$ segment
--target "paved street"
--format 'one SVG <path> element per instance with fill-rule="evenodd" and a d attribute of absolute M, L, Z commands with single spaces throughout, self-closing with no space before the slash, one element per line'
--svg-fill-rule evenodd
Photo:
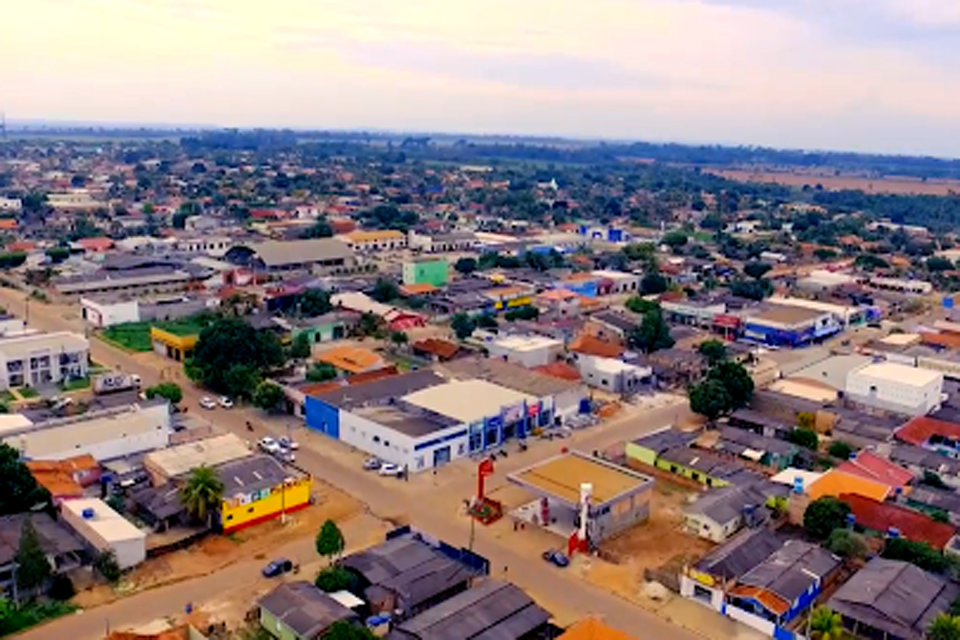
<path fill-rule="evenodd" d="M 304 440 L 297 462 L 312 474 L 364 500 L 374 514 L 385 516 L 406 515 L 414 526 L 447 541 L 466 545 L 470 535 L 469 519 L 459 514 L 461 501 L 473 493 L 474 481 L 468 467 L 441 471 L 440 483 L 419 477 L 406 484 L 364 473 L 358 466 L 333 453 L 340 445 L 313 434 Z M 505 567 L 511 581 L 565 610 L 578 615 L 598 614 L 615 626 L 653 640 L 688 640 L 697 636 L 668 623 L 606 591 L 578 579 L 573 573 L 552 570 L 537 556 L 524 555 L 512 547 L 508 538 L 499 539 L 488 530 L 477 526 L 475 549 L 491 560 L 493 574 L 502 575 Z M 31 640 L 90 639 L 101 637 L 108 622 L 112 628 L 124 628 L 181 612 L 186 602 L 198 603 L 245 580 L 257 579 L 260 560 L 235 565 L 209 576 L 140 593 L 116 603 L 54 622 L 23 635 Z M 652 409 L 636 421 L 619 420 L 575 435 L 573 439 L 538 444 L 523 454 L 512 455 L 498 464 L 495 483 L 501 483 L 507 473 L 559 452 L 561 445 L 588 451 L 664 426 L 677 419 L 678 406 Z M 146 386 L 159 380 L 158 371 L 144 365 L 140 355 L 129 354 L 96 340 L 91 340 L 92 358 L 108 366 L 140 374 Z M 33 302 L 30 306 L 30 327 L 48 330 L 83 330 L 77 311 Z M 271 433 L 279 436 L 285 428 L 282 420 L 263 421 L 259 412 L 217 410 L 206 415 L 220 427 L 249 438 L 244 423 L 249 415 L 257 415 L 258 437 Z M 23 314 L 23 293 L 1 289 L 0 302 L 12 313 Z M 184 404 L 195 412 L 201 392 L 184 380 Z M 292 556 L 311 552 L 313 539 L 306 539 L 284 552 Z M 417 484 L 426 490 L 417 491 Z"/>

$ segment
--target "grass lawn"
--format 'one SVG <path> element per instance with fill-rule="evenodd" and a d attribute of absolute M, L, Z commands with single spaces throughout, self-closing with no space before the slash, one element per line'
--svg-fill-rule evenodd
<path fill-rule="evenodd" d="M 150 337 L 150 327 L 154 326 L 179 336 L 196 335 L 213 320 L 208 314 L 167 321 L 125 323 L 108 327 L 102 331 L 103 338 L 128 350 L 142 352 L 149 352 L 152 348 Z"/>
<path fill-rule="evenodd" d="M 66 381 L 61 385 L 63 390 L 66 392 L 75 391 L 89 388 L 91 383 L 89 376 L 83 378 L 76 378 Z"/>
<path fill-rule="evenodd" d="M 16 390 L 23 399 L 30 399 L 39 397 L 39 392 L 34 389 L 30 387 L 21 387 Z"/>
<path fill-rule="evenodd" d="M 8 404 L 16 399 L 13 394 L 6 390 L 3 390 L 0 394 L 0 403 L 4 404 Z"/>
<path fill-rule="evenodd" d="M 19 607 L 10 606 L 8 613 L 0 619 L 0 637 L 16 633 L 45 621 L 54 619 L 74 612 L 77 608 L 69 604 L 55 601 L 47 603 L 29 603 Z"/>

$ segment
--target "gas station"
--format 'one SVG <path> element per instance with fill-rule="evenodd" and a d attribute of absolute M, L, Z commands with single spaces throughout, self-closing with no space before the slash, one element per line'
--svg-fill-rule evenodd
<path fill-rule="evenodd" d="M 511 514 L 515 521 L 541 527 L 566 539 L 568 555 L 577 551 L 586 552 L 606 539 L 649 518 L 650 501 L 654 480 L 650 477 L 581 452 L 569 451 L 509 475 L 508 480 L 538 498 L 514 510 Z"/>

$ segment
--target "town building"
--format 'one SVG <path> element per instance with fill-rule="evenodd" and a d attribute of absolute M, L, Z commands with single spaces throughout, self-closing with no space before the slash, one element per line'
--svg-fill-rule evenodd
<path fill-rule="evenodd" d="M 406 234 L 395 230 L 383 230 L 381 231 L 356 231 L 340 236 L 343 242 L 354 250 L 366 253 L 380 251 L 390 251 L 406 249 L 408 245 L 408 238 Z"/>
<path fill-rule="evenodd" d="M 926 281 L 872 276 L 867 281 L 868 286 L 875 289 L 883 291 L 891 291 L 902 294 L 911 295 L 929 295 L 934 289 L 932 283 Z"/>
<path fill-rule="evenodd" d="M 390 330 L 397 331 L 403 331 L 413 328 L 425 326 L 427 320 L 423 316 L 400 308 L 378 302 L 361 292 L 345 292 L 332 295 L 331 302 L 335 309 L 350 311 L 359 314 L 369 313 L 381 319 Z"/>
<path fill-rule="evenodd" d="M 583 619 L 566 629 L 561 635 L 557 637 L 557 640 L 638 640 L 636 637 L 629 635 L 610 626 L 599 618 L 591 616 Z"/>
<path fill-rule="evenodd" d="M 17 424 L 0 423 L 0 440 L 18 450 L 26 460 L 65 460 L 86 454 L 101 462 L 166 448 L 171 433 L 169 408 L 166 400 L 157 399 L 98 410 L 75 416 L 61 418 L 49 417 L 35 422 L 29 419 Z"/>
<path fill-rule="evenodd" d="M 257 603 L 260 627 L 271 636 L 280 640 L 314 640 L 323 636 L 333 624 L 340 621 L 360 624 L 360 619 L 358 614 L 309 582 L 303 581 L 294 581 L 281 584 L 261 598 Z"/>
<path fill-rule="evenodd" d="M 403 266 L 402 283 L 407 286 L 427 284 L 437 287 L 443 287 L 448 283 L 450 266 L 446 259 L 442 258 L 432 259 L 421 259 L 404 262 Z"/>
<path fill-rule="evenodd" d="M 89 341 L 81 335 L 68 332 L 32 333 L 0 338 L 0 389 L 8 389 L 12 387 L 36 387 L 52 385 L 88 375 L 89 361 Z"/>
<path fill-rule="evenodd" d="M 771 346 L 798 348 L 841 332 L 842 327 L 831 313 L 808 308 L 789 306 L 772 306 L 743 318 L 743 337 L 748 340 Z"/>
<path fill-rule="evenodd" d="M 52 575 L 67 574 L 83 565 L 86 555 L 83 541 L 61 520 L 56 520 L 45 512 L 37 512 L 0 516 L 0 594 L 12 599 L 14 595 L 29 595 L 15 588 L 16 557 L 19 550 L 24 521 L 29 519 L 35 530 L 40 547 L 50 566 Z"/>
<path fill-rule="evenodd" d="M 579 519 L 587 498 L 585 531 L 588 540 L 595 545 L 649 518 L 651 497 L 654 480 L 648 476 L 583 453 L 572 451 L 549 459 L 508 475 L 509 481 L 537 497 L 536 501 L 520 512 L 515 512 L 515 516 L 558 532 L 567 539 L 579 529 Z"/>
<path fill-rule="evenodd" d="M 933 619 L 939 614 L 947 611 L 960 594 L 960 586 L 942 577 L 925 571 L 905 562 L 874 557 L 848 581 L 839 588 L 827 602 L 829 608 L 842 616 L 844 627 L 856 636 L 874 638 L 897 638 L 905 640 L 921 640 Z"/>
<path fill-rule="evenodd" d="M 942 404 L 943 383 L 944 377 L 942 373 L 890 362 L 881 362 L 867 365 L 850 373 L 847 379 L 845 397 L 853 401 L 872 407 L 900 414 L 915 416 L 927 414 L 933 411 Z"/>
<path fill-rule="evenodd" d="M 12 198 L 0 197 L 0 212 L 5 213 L 19 213 L 22 209 L 22 201 L 17 198 Z"/>
<path fill-rule="evenodd" d="M 387 363 L 382 356 L 375 352 L 361 347 L 349 346 L 340 346 L 318 353 L 315 357 L 315 361 L 333 366 L 340 374 L 351 375 L 367 373 L 387 367 Z"/>
<path fill-rule="evenodd" d="M 474 233 L 469 231 L 459 231 L 429 235 L 411 231 L 408 235 L 409 248 L 427 253 L 445 253 L 474 251 L 479 245 L 479 241 Z"/>
<path fill-rule="evenodd" d="M 560 359 L 565 348 L 562 341 L 540 336 L 530 335 L 509 335 L 497 338 L 483 344 L 491 358 L 496 358 L 528 368 L 547 365 Z"/>
<path fill-rule="evenodd" d="M 765 505 L 770 497 L 785 496 L 790 491 L 787 487 L 773 483 L 758 483 L 741 487 L 735 486 L 723 487 L 703 494 L 684 509 L 684 521 L 687 532 L 720 544 L 746 526 L 751 527 L 761 526 L 769 515 Z"/>
<path fill-rule="evenodd" d="M 159 486 L 184 477 L 192 470 L 201 466 L 214 467 L 250 456 L 251 451 L 247 443 L 234 434 L 225 434 L 178 445 L 148 453 L 143 460 L 143 468 L 150 477 L 152 484 Z"/>
<path fill-rule="evenodd" d="M 205 281 L 214 275 L 214 271 L 200 265 L 173 260 L 147 258 L 137 259 L 131 258 L 129 262 L 107 265 L 103 268 L 92 272 L 55 277 L 51 281 L 51 289 L 67 301 L 77 301 L 82 297 L 91 298 L 104 295 L 117 295 L 136 296 L 159 295 L 190 290 L 201 287 Z"/>
<path fill-rule="evenodd" d="M 223 463 L 215 467 L 218 476 L 224 484 L 223 501 L 218 516 L 218 523 L 225 535 L 260 523 L 276 519 L 309 506 L 311 500 L 312 478 L 284 467 L 272 456 L 258 454 Z"/>
<path fill-rule="evenodd" d="M 269 241 L 253 244 L 239 244 L 228 249 L 223 258 L 228 263 L 247 268 L 256 273 L 277 273 L 300 271 L 318 274 L 343 275 L 355 272 L 359 266 L 352 248 L 340 240 L 329 238 L 286 241 Z"/>
<path fill-rule="evenodd" d="M 923 542 L 938 550 L 944 550 L 957 531 L 951 524 L 938 522 L 926 515 L 899 505 L 880 501 L 854 494 L 840 494 L 839 499 L 849 505 L 853 516 L 855 525 L 867 531 L 881 536 L 900 537 L 917 542 Z"/>
<path fill-rule="evenodd" d="M 63 521 L 84 540 L 97 553 L 112 552 L 115 556 L 118 566 L 122 569 L 132 568 L 146 560 L 146 534 L 124 518 L 101 500 L 84 498 L 63 502 L 60 510 Z"/>

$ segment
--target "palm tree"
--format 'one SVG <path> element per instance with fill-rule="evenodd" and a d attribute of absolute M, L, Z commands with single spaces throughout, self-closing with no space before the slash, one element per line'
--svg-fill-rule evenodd
<path fill-rule="evenodd" d="M 960 617 L 952 616 L 945 613 L 941 613 L 935 617 L 927 629 L 925 636 L 928 640 L 955 640 L 960 637 Z"/>
<path fill-rule="evenodd" d="M 225 488 L 223 483 L 218 476 L 216 470 L 205 465 L 193 469 L 185 485 L 181 488 L 180 495 L 181 502 L 189 514 L 197 520 L 205 522 L 209 528 L 214 513 L 220 508 Z"/>
<path fill-rule="evenodd" d="M 844 632 L 842 616 L 824 605 L 814 610 L 810 615 L 810 619 L 808 622 L 809 636 L 816 640 L 839 640 L 842 636 Z"/>

